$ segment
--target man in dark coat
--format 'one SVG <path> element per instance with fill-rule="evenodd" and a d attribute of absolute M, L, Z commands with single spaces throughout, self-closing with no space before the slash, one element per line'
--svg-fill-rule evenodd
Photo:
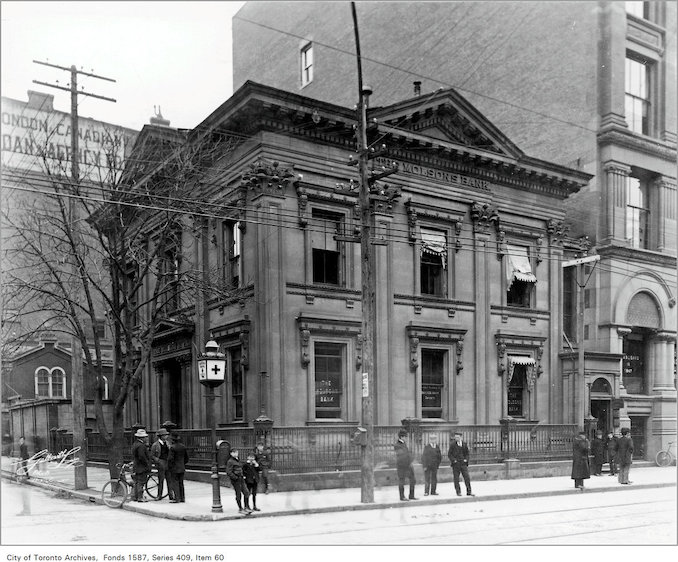
<path fill-rule="evenodd" d="M 602 440 L 602 431 L 597 431 L 594 438 L 591 442 L 591 453 L 593 457 L 593 463 L 592 471 L 594 476 L 602 476 L 602 468 L 604 461 L 604 444 Z"/>
<path fill-rule="evenodd" d="M 229 478 L 234 489 L 236 501 L 240 513 L 248 515 L 252 512 L 247 507 L 249 497 L 247 488 L 244 479 L 243 464 L 239 459 L 239 451 L 236 449 L 231 449 L 229 458 L 226 465 L 226 473 Z M 242 504 L 242 496 L 245 495 L 245 508 Z"/>
<path fill-rule="evenodd" d="M 395 444 L 394 448 L 396 455 L 396 466 L 398 478 L 400 501 L 417 500 L 415 493 L 415 479 L 414 470 L 412 464 L 412 457 L 408 447 L 404 440 L 407 435 L 407 430 L 400 429 L 398 435 L 398 439 Z M 404 492 L 405 482 L 406 478 L 409 482 L 409 498 L 406 498 Z"/>
<path fill-rule="evenodd" d="M 255 459 L 261 470 L 261 481 L 263 485 L 265 494 L 269 494 L 269 481 L 268 476 L 271 465 L 271 450 L 269 446 L 265 451 L 263 442 L 258 442 L 254 451 Z"/>
<path fill-rule="evenodd" d="M 451 443 L 448 452 L 448 456 L 453 470 L 454 484 L 457 496 L 461 496 L 460 475 L 463 477 L 466 488 L 467 496 L 474 496 L 471 490 L 471 485 L 470 476 L 468 471 L 469 457 L 469 449 L 467 444 L 463 439 L 461 432 L 455 432 L 453 441 Z"/>
<path fill-rule="evenodd" d="M 152 467 L 152 460 L 148 445 L 148 435 L 145 429 L 137 429 L 135 436 L 136 440 L 132 447 L 131 451 L 133 463 L 133 474 L 134 484 L 133 501 L 142 502 L 148 501 L 143 496 L 146 483 L 150 475 Z"/>
<path fill-rule="evenodd" d="M 619 470 L 618 480 L 620 484 L 631 484 L 628 478 L 634 450 L 634 445 L 632 439 L 629 434 L 630 432 L 629 428 L 621 428 L 621 437 L 618 441 L 617 459 Z"/>
<path fill-rule="evenodd" d="M 186 446 L 182 443 L 180 435 L 176 434 L 172 436 L 172 443 L 169 450 L 167 463 L 168 467 L 168 471 L 171 476 L 167 484 L 172 487 L 170 498 L 170 503 L 174 503 L 185 502 L 185 497 L 184 480 L 186 464 L 188 463 L 189 457 Z"/>
<path fill-rule="evenodd" d="M 431 434 L 429 438 L 429 442 L 424 448 L 421 459 L 422 465 L 424 470 L 425 482 L 425 490 L 424 495 L 429 496 L 429 490 L 431 495 L 438 495 L 436 491 L 437 483 L 437 473 L 442 457 L 440 448 L 437 442 L 437 435 Z"/>
<path fill-rule="evenodd" d="M 605 445 L 610 471 L 610 476 L 614 476 L 617 470 L 616 467 L 616 461 L 618 446 L 618 440 L 616 436 L 612 432 L 608 432 L 607 439 Z"/>
<path fill-rule="evenodd" d="M 590 479 L 589 455 L 590 451 L 590 445 L 588 440 L 584 431 L 580 431 L 573 444 L 573 462 L 571 476 L 574 481 L 575 488 L 581 491 L 584 489 L 584 479 Z"/>
<path fill-rule="evenodd" d="M 166 481 L 169 494 L 170 500 L 175 499 L 173 495 L 173 489 L 170 482 L 171 475 L 168 469 L 168 458 L 170 450 L 169 444 L 167 440 L 169 433 L 165 428 L 161 428 L 156 433 L 157 440 L 152 445 L 150 451 L 153 462 L 156 466 L 158 471 L 158 494 L 156 500 L 160 500 L 163 496 L 164 484 Z"/>
<path fill-rule="evenodd" d="M 25 442 L 25 439 L 22 435 L 19 440 L 19 456 L 20 458 L 19 469 L 17 472 L 18 476 L 23 477 L 21 478 L 29 479 L 29 472 L 28 461 L 29 457 L 28 448 Z"/>

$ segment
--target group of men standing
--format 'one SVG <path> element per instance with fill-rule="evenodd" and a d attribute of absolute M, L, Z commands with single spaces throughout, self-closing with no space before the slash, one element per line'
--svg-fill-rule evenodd
<path fill-rule="evenodd" d="M 413 459 L 405 440 L 408 434 L 406 430 L 400 429 L 394 448 L 396 455 L 396 465 L 398 480 L 400 501 L 416 500 L 415 493 L 415 483 L 414 470 L 412 465 Z M 453 472 L 455 490 L 457 495 L 461 497 L 460 476 L 464 479 L 467 496 L 473 496 L 468 468 L 469 460 L 469 449 L 460 432 L 454 432 L 454 439 L 451 443 L 448 450 L 448 456 Z M 430 434 L 429 442 L 424 448 L 421 460 L 425 478 L 425 486 L 424 495 L 439 495 L 436 491 L 437 485 L 437 474 L 442 458 L 442 453 L 435 434 Z M 405 480 L 409 480 L 409 497 L 405 497 Z"/>
<path fill-rule="evenodd" d="M 179 434 L 175 434 L 170 438 L 170 434 L 165 428 L 161 428 L 156 433 L 157 440 L 148 448 L 149 436 L 145 429 L 138 429 L 135 434 L 135 442 L 132 447 L 134 490 L 133 500 L 139 502 L 147 501 L 144 497 L 144 490 L 154 464 L 158 469 L 158 491 L 156 501 L 164 498 L 164 486 L 167 485 L 170 503 L 176 503 L 185 502 L 184 475 L 189 458 L 186 446 L 182 442 Z"/>
<path fill-rule="evenodd" d="M 619 483 L 625 485 L 632 484 L 629 480 L 629 473 L 632 462 L 634 447 L 629 428 L 621 428 L 621 437 L 616 436 L 610 431 L 604 441 L 602 431 L 597 431 L 593 440 L 589 442 L 584 431 L 580 431 L 573 445 L 573 461 L 571 477 L 574 481 L 575 489 L 584 490 L 584 480 L 590 478 L 592 472 L 594 476 L 601 476 L 606 457 L 610 470 L 610 476 L 617 474 Z"/>

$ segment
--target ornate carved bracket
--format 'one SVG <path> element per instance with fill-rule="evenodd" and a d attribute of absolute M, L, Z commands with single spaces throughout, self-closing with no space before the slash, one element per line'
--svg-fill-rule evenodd
<path fill-rule="evenodd" d="M 481 204 L 474 202 L 471 205 L 471 217 L 474 224 L 475 231 L 479 233 L 488 233 L 491 226 L 497 230 L 499 230 L 500 218 L 498 212 L 494 207 L 487 203 Z"/>
<path fill-rule="evenodd" d="M 462 359 L 463 351 L 464 343 L 463 345 L 463 340 L 459 340 L 456 344 L 456 354 L 457 358 L 456 365 L 456 374 L 459 375 L 464 368 Z"/>
<path fill-rule="evenodd" d="M 411 204 L 411 199 L 406 204 L 407 213 L 408 221 L 408 228 L 409 238 L 411 242 L 415 241 L 417 237 L 416 229 L 417 225 L 417 213 Z"/>
<path fill-rule="evenodd" d="M 242 331 L 239 338 L 241 343 L 241 356 L 240 363 L 244 369 L 249 369 L 249 331 Z"/>
<path fill-rule="evenodd" d="M 301 355 L 301 363 L 303 367 L 307 367 L 310 362 L 310 355 L 309 351 L 310 339 L 310 330 L 304 329 L 300 329 Z"/>
<path fill-rule="evenodd" d="M 283 195 L 289 185 L 296 186 L 299 179 L 293 172 L 293 165 L 291 168 L 279 169 L 279 164 L 276 160 L 270 164 L 262 159 L 260 159 L 249 165 L 249 169 L 242 174 L 241 186 L 253 191 L 257 194 L 264 193 Z"/>
<path fill-rule="evenodd" d="M 297 319 L 300 332 L 301 360 L 302 367 L 306 368 L 310 362 L 310 339 L 312 333 L 330 334 L 334 336 L 340 336 L 354 338 L 355 342 L 355 359 L 356 369 L 360 369 L 362 365 L 362 336 L 360 331 L 361 322 L 346 318 L 323 318 L 306 316 L 300 315 Z"/>
<path fill-rule="evenodd" d="M 305 188 L 300 185 L 297 185 L 296 188 L 297 195 L 299 220 L 299 224 L 302 228 L 306 228 L 308 224 L 308 196 Z"/>
<path fill-rule="evenodd" d="M 463 221 L 459 219 L 454 222 L 455 232 L 455 253 L 459 252 L 462 247 L 462 243 L 460 239 Z"/>
<path fill-rule="evenodd" d="M 418 349 L 419 345 L 422 341 L 441 342 L 452 344 L 456 344 L 456 349 L 457 363 L 456 361 L 457 375 L 464 368 L 461 359 L 463 351 L 463 341 L 466 331 L 465 329 L 450 328 L 446 327 L 420 326 L 411 324 L 406 327 L 408 333 L 410 349 L 410 369 L 415 372 L 419 365 L 418 358 Z"/>
<path fill-rule="evenodd" d="M 418 358 L 418 353 L 419 339 L 415 337 L 410 337 L 410 369 L 415 372 L 419 365 Z"/>
<path fill-rule="evenodd" d="M 543 260 L 541 256 L 541 251 L 543 243 L 543 237 L 539 236 L 536 240 L 536 254 L 535 258 L 537 267 Z"/>
<path fill-rule="evenodd" d="M 499 230 L 497 233 L 497 258 L 500 262 L 508 252 L 508 245 L 506 241 L 506 236 L 504 230 Z"/>

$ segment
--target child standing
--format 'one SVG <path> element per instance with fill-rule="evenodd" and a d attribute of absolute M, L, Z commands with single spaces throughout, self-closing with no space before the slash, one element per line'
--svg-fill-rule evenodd
<path fill-rule="evenodd" d="M 246 462 L 243 466 L 243 474 L 246 486 L 252 499 L 252 507 L 253 511 L 261 511 L 256 505 L 256 497 L 258 484 L 260 476 L 259 475 L 262 469 L 255 459 L 254 453 L 248 454 Z M 249 498 L 245 496 L 246 507 L 249 509 Z"/>
<path fill-rule="evenodd" d="M 269 447 L 265 452 L 263 442 L 259 442 L 256 447 L 254 454 L 255 459 L 261 470 L 261 478 L 264 488 L 264 493 L 268 494 L 269 491 L 268 486 L 268 472 L 271 466 L 270 449 Z"/>

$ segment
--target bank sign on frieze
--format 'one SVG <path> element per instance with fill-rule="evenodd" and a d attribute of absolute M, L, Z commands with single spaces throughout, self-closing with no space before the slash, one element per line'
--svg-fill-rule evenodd
<path fill-rule="evenodd" d="M 456 173 L 405 162 L 400 162 L 385 158 L 379 157 L 374 159 L 375 163 L 380 166 L 390 166 L 394 162 L 398 163 L 399 171 L 432 179 L 450 184 L 479 189 L 489 191 L 492 184 L 488 181 Z"/>

